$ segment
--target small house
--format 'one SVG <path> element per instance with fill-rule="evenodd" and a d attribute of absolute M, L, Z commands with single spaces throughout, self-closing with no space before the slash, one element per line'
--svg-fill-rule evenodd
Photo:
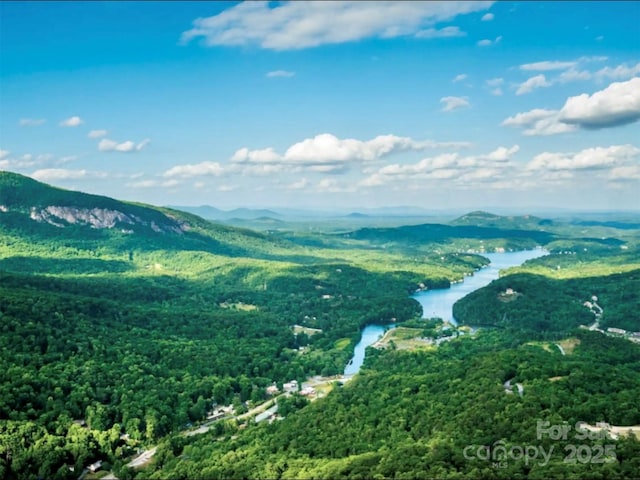
<path fill-rule="evenodd" d="M 98 461 L 88 466 L 87 468 L 90 472 L 94 473 L 100 469 L 102 465 L 102 460 L 98 460 Z"/>

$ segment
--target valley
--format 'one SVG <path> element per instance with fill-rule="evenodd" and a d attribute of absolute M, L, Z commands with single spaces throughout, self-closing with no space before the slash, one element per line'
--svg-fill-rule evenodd
<path fill-rule="evenodd" d="M 0 368 L 0 477 L 5 478 L 103 478 L 109 473 L 117 478 L 518 478 L 628 478 L 639 468 L 640 446 L 633 435 L 603 440 L 614 444 L 615 458 L 603 463 L 566 464 L 562 451 L 572 439 L 555 442 L 536 436 L 536 419 L 593 425 L 602 422 L 621 428 L 640 424 L 640 345 L 629 340 L 640 330 L 640 224 L 526 216 L 507 217 L 476 211 L 441 223 L 399 224 L 400 219 L 355 217 L 353 227 L 315 220 L 313 230 L 291 218 L 277 229 L 252 229 L 216 223 L 177 209 L 132 203 L 53 187 L 14 173 L 0 172 L 0 339 L 3 351 Z M 495 444 L 556 446 L 556 452 L 545 465 L 513 460 L 500 469 L 479 458 L 465 458 L 465 446 Z M 365 327 L 398 326 L 363 355 L 365 361 L 349 381 L 339 382 Z M 419 297 L 453 295 L 458 287 L 462 293 L 448 303 L 457 326 L 435 308 L 426 308 Z M 501 265 L 499 255 L 521 255 L 536 247 L 547 253 Z M 275 403 L 278 421 L 254 421 Z M 234 413 L 211 421 L 212 410 L 231 407 Z M 589 450 L 603 444 L 602 438 L 579 440 Z M 598 331 L 580 327 L 594 325 L 594 303 L 599 307 Z M 505 395 L 505 385 L 517 387 L 518 395 Z M 495 276 L 473 287 L 489 270 Z M 95 472 L 84 469 L 101 461 Z M 303 395 L 311 387 L 317 395 Z"/>

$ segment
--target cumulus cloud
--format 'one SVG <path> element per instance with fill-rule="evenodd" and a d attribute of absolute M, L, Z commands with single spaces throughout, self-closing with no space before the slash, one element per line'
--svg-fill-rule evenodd
<path fill-rule="evenodd" d="M 336 161 L 341 162 L 360 160 L 369 161 L 374 160 L 397 150 L 405 150 L 417 148 L 417 144 L 408 138 L 391 135 L 378 136 L 368 141 L 362 141 L 354 139 L 340 139 L 330 134 L 321 134 L 312 138 L 306 139 L 289 147 L 284 155 L 284 159 L 295 162 L 301 162 L 310 164 L 332 162 Z"/>
<path fill-rule="evenodd" d="M 27 153 L 20 155 L 10 155 L 10 152 L 6 150 L 0 150 L 0 159 L 2 168 L 23 169 L 38 166 L 43 167 L 49 164 L 52 164 L 55 159 L 54 155 L 50 153 L 33 154 Z M 56 163 L 60 163 L 59 159 Z"/>
<path fill-rule="evenodd" d="M 295 72 L 288 71 L 284 70 L 274 70 L 276 71 L 271 71 L 266 74 L 266 77 L 270 78 L 285 77 L 283 78 L 293 77 L 295 74 Z"/>
<path fill-rule="evenodd" d="M 545 75 L 542 74 L 531 77 L 521 84 L 519 85 L 516 91 L 516 95 L 521 95 L 529 93 L 538 88 L 547 87 L 551 86 L 551 83 L 546 79 Z"/>
<path fill-rule="evenodd" d="M 501 125 L 504 126 L 510 126 L 523 128 L 523 134 L 528 136 L 551 135 L 569 132 L 577 130 L 576 126 L 563 123 L 559 121 L 559 111 L 555 110 L 537 109 L 530 110 L 532 111 L 517 114 L 504 120 Z"/>
<path fill-rule="evenodd" d="M 136 143 L 130 140 L 119 143 L 115 141 L 109 139 L 103 138 L 98 144 L 98 150 L 105 152 L 111 152 L 111 151 L 127 153 L 132 152 L 136 152 L 140 151 L 146 147 L 150 141 L 149 139 L 146 139 L 136 144 Z"/>
<path fill-rule="evenodd" d="M 454 83 L 465 80 L 468 76 L 467 74 L 459 74 L 451 81 Z"/>
<path fill-rule="evenodd" d="M 563 170 L 599 170 L 621 165 L 630 160 L 636 159 L 640 154 L 640 149 L 632 145 L 629 144 L 625 145 L 616 145 L 608 147 L 597 147 L 585 149 L 576 153 L 556 153 L 544 152 L 536 156 L 526 165 L 526 169 L 531 171 L 544 170 L 548 171 Z"/>
<path fill-rule="evenodd" d="M 71 117 L 61 121 L 58 126 L 65 127 L 76 127 L 84 123 L 84 121 L 78 116 L 73 116 Z"/>
<path fill-rule="evenodd" d="M 604 89 L 596 92 L 591 95 L 583 94 L 568 98 L 559 114 L 559 120 L 566 124 L 578 126 L 585 129 L 597 129 L 617 126 L 632 123 L 640 119 L 640 76 L 624 82 L 613 83 Z"/>
<path fill-rule="evenodd" d="M 585 93 L 577 96 L 569 97 L 562 108 L 558 110 L 536 109 L 509 117 L 502 122 L 502 126 L 511 126 L 523 128 L 524 135 L 550 135 L 575 131 L 580 128 L 590 130 L 614 127 L 632 123 L 640 120 L 640 76 L 624 82 L 612 83 L 607 87 L 590 95 Z"/>
<path fill-rule="evenodd" d="M 326 171 L 331 170 L 326 165 L 343 165 L 348 162 L 361 161 L 373 161 L 398 151 L 418 151 L 430 148 L 447 147 L 458 148 L 468 146 L 466 142 L 449 142 L 419 141 L 406 137 L 401 137 L 393 135 L 381 135 L 366 141 L 354 139 L 341 139 L 331 134 L 325 133 L 298 142 L 290 146 L 283 154 L 279 154 L 272 148 L 253 150 L 246 148 L 238 149 L 230 160 L 237 163 L 303 165 L 308 166 L 317 166 L 316 171 Z"/>
<path fill-rule="evenodd" d="M 219 162 L 203 162 L 196 164 L 187 164 L 174 166 L 163 173 L 163 177 L 169 178 L 172 177 L 188 178 L 192 177 L 209 176 L 220 176 L 225 173 L 225 169 Z"/>
<path fill-rule="evenodd" d="M 243 147 L 235 152 L 231 159 L 232 162 L 240 162 L 263 163 L 272 163 L 281 161 L 281 156 L 271 147 L 265 149 L 253 150 Z"/>
<path fill-rule="evenodd" d="M 486 39 L 481 40 L 477 42 L 477 45 L 481 47 L 486 47 L 498 44 L 502 40 L 502 36 L 497 36 L 494 40 Z"/>
<path fill-rule="evenodd" d="M 47 121 L 44 119 L 23 118 L 19 120 L 19 125 L 28 127 L 33 126 L 39 126 L 45 123 Z"/>
<path fill-rule="evenodd" d="M 471 107 L 467 97 L 448 96 L 440 98 L 440 103 L 443 103 L 444 105 L 442 109 L 443 112 L 447 112 L 466 107 Z"/>
<path fill-rule="evenodd" d="M 449 180 L 456 184 L 463 185 L 475 184 L 488 181 L 494 181 L 503 177 L 505 173 L 513 168 L 510 161 L 513 155 L 519 151 L 519 146 L 515 145 L 509 148 L 502 146 L 487 154 L 481 155 L 471 155 L 463 156 L 456 152 L 442 154 L 432 157 L 425 158 L 415 163 L 403 164 L 389 164 L 379 169 L 361 181 L 358 186 L 365 187 L 374 187 L 386 185 L 393 183 L 399 184 L 410 181 L 435 180 Z"/>
<path fill-rule="evenodd" d="M 68 180 L 73 179 L 83 179 L 90 175 L 90 172 L 84 169 L 79 170 L 57 169 L 51 168 L 53 169 L 41 169 L 36 171 L 31 174 L 31 177 L 37 180 L 42 181 Z M 97 175 L 94 172 L 93 176 L 105 176 L 103 175 Z"/>
<path fill-rule="evenodd" d="M 404 151 L 421 151 L 434 148 L 465 148 L 469 146 L 469 142 L 437 142 L 430 140 L 420 141 L 409 138 L 392 135 L 380 135 L 370 140 L 344 139 L 325 133 L 297 142 L 286 149 L 284 153 L 279 153 L 271 147 L 253 150 L 245 147 L 237 150 L 230 159 L 229 163 L 207 162 L 192 164 L 177 165 L 162 173 L 165 178 L 173 177 L 184 178 L 206 176 L 220 176 L 234 174 L 261 176 L 288 173 L 306 173 L 339 174 L 348 171 L 353 165 L 376 161 L 388 155 Z"/>
<path fill-rule="evenodd" d="M 458 26 L 449 26 L 441 29 L 431 28 L 426 29 L 418 31 L 415 35 L 416 38 L 422 38 L 426 39 L 439 38 L 462 37 L 467 35 L 466 32 L 461 31 Z"/>
<path fill-rule="evenodd" d="M 192 29 L 182 33 L 181 42 L 186 44 L 195 38 L 202 38 L 206 46 L 241 46 L 254 45 L 265 49 L 282 50 L 299 49 L 355 41 L 366 38 L 391 38 L 401 36 L 413 35 L 438 22 L 448 21 L 462 14 L 485 10 L 492 5 L 493 1 L 441 2 L 353 1 L 315 1 L 311 2 L 281 2 L 273 7 L 273 2 L 244 2 L 227 9 L 217 15 L 195 19 Z M 449 30 L 449 36 L 455 31 Z"/>
<path fill-rule="evenodd" d="M 492 21 L 495 17 L 493 13 L 486 13 L 481 17 L 481 21 L 485 22 L 490 21 Z"/>
<path fill-rule="evenodd" d="M 108 134 L 107 130 L 101 129 L 103 130 L 92 130 L 88 133 L 88 137 L 94 139 L 103 137 L 107 135 Z"/>

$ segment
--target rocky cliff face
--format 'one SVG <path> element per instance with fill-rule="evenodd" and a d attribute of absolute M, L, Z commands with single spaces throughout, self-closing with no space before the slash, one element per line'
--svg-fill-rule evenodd
<path fill-rule="evenodd" d="M 87 225 L 93 228 L 102 229 L 119 228 L 123 229 L 137 225 L 151 228 L 154 232 L 173 233 L 181 234 L 189 229 L 189 224 L 164 216 L 165 221 L 146 220 L 132 214 L 126 214 L 121 211 L 101 208 L 82 208 L 58 206 L 48 206 L 44 208 L 31 207 L 30 218 L 35 221 L 47 223 L 62 228 L 69 224 L 78 225 Z M 126 232 L 132 232 L 129 230 L 122 230 Z"/>

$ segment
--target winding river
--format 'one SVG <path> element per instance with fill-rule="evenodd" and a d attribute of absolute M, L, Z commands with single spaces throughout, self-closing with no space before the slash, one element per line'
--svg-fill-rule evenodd
<path fill-rule="evenodd" d="M 498 278 L 500 270 L 522 264 L 527 260 L 546 255 L 547 251 L 539 249 L 513 252 L 482 254 L 492 262 L 488 266 L 477 271 L 471 276 L 466 276 L 463 282 L 454 284 L 448 289 L 437 289 L 419 292 L 411 296 L 421 304 L 423 312 L 423 318 L 429 318 L 438 317 L 453 324 L 458 325 L 452 314 L 453 304 L 471 292 L 487 285 L 492 281 Z M 353 375 L 358 372 L 365 358 L 366 348 L 374 343 L 383 335 L 386 330 L 396 326 L 392 324 L 387 326 L 377 325 L 368 325 L 362 331 L 361 339 L 355 348 L 353 357 L 347 365 L 344 372 L 345 376 Z"/>

